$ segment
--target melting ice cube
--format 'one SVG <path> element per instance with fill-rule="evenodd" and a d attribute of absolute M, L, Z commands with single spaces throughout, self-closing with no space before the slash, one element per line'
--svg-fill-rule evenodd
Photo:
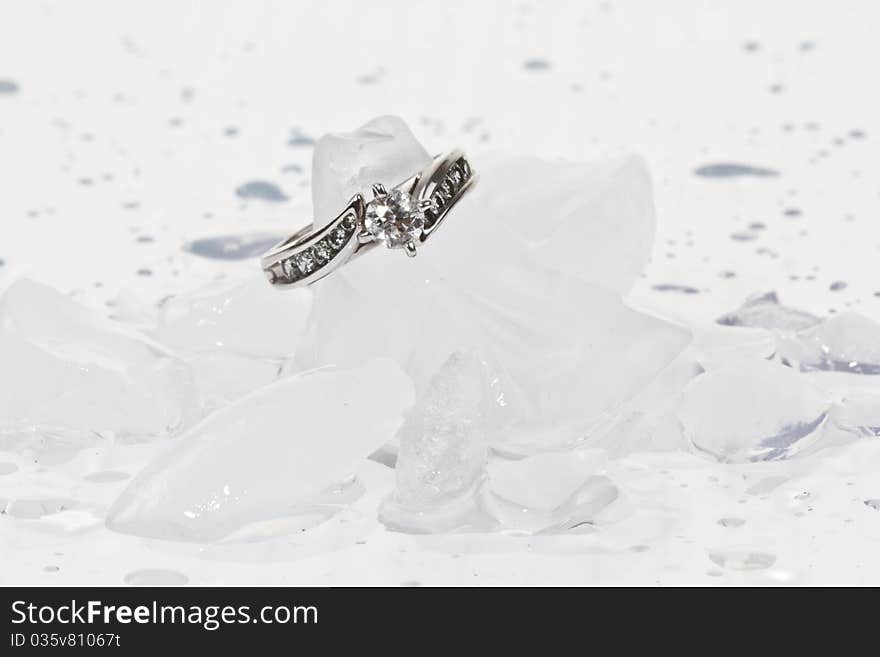
<path fill-rule="evenodd" d="M 398 432 L 399 448 L 396 464 L 396 489 L 380 510 L 380 519 L 397 530 L 421 532 L 447 531 L 469 522 L 468 515 L 474 512 L 473 500 L 483 476 L 488 450 L 486 428 L 487 392 L 482 364 L 472 354 L 454 353 L 430 381 Z"/>
<path fill-rule="evenodd" d="M 823 370 L 868 375 L 880 375 L 880 324 L 865 316 L 854 312 L 846 312 L 831 317 L 815 327 L 792 336 L 780 338 L 776 349 L 781 360 L 804 370 Z"/>
<path fill-rule="evenodd" d="M 68 438 L 78 434 L 85 445 L 99 433 L 140 437 L 160 435 L 176 430 L 192 417 L 196 401 L 190 375 L 185 364 L 162 347 L 130 329 L 90 311 L 53 289 L 29 280 L 20 280 L 11 285 L 0 299 L 0 426 L 5 441 L 17 442 L 24 434 L 38 439 L 44 431 L 64 433 Z"/>
<path fill-rule="evenodd" d="M 363 460 L 393 434 L 402 412 L 412 403 L 411 384 L 392 362 L 374 360 L 355 370 L 317 372 L 281 379 L 214 413 L 174 442 L 169 451 L 154 461 L 131 482 L 110 510 L 106 523 L 111 529 L 140 536 L 205 543 L 247 533 L 247 527 L 312 512 L 315 500 L 326 489 L 349 478 Z"/>
<path fill-rule="evenodd" d="M 763 360 L 755 360 L 726 365 L 700 375 L 685 388 L 678 414 L 686 436 L 698 450 L 728 462 L 744 462 L 784 458 L 794 454 L 821 434 L 815 430 L 821 426 L 830 405 L 829 400 L 802 375 L 780 364 Z"/>

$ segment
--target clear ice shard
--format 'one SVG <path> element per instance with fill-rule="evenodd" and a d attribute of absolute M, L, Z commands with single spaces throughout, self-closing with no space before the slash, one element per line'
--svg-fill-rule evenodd
<path fill-rule="evenodd" d="M 525 453 L 576 442 L 618 405 L 634 395 L 676 357 L 690 339 L 689 331 L 624 306 L 619 294 L 629 289 L 648 257 L 654 226 L 650 186 L 643 164 L 636 158 L 595 164 L 547 163 L 538 159 L 495 156 L 472 161 L 480 179 L 415 259 L 398 258 L 383 250 L 358 258 L 314 286 L 313 310 L 303 342 L 294 359 L 304 369 L 330 364 L 349 367 L 369 355 L 396 359 L 422 392 L 435 372 L 455 352 L 474 353 L 483 362 L 491 392 L 486 412 L 489 441 L 503 449 Z M 383 137 L 377 138 L 372 123 L 349 135 L 324 137 L 316 147 L 312 190 L 316 209 L 358 190 L 365 191 L 394 166 L 400 179 L 413 173 L 413 165 L 424 160 L 425 151 L 399 120 L 382 119 Z M 344 193 L 334 180 L 340 168 L 348 172 Z"/>
<path fill-rule="evenodd" d="M 261 277 L 250 275 L 246 280 L 222 279 L 192 291 L 169 297 L 161 303 L 158 324 L 155 333 L 157 339 L 177 352 L 185 355 L 202 354 L 233 354 L 253 358 L 282 359 L 293 353 L 302 334 L 310 307 L 309 294 L 303 290 L 291 290 L 289 294 L 280 294 Z"/>
<path fill-rule="evenodd" d="M 830 407 L 830 401 L 825 394 L 811 384 L 805 376 L 781 364 L 764 360 L 752 360 L 723 366 L 706 372 L 694 379 L 684 390 L 677 414 L 685 435 L 697 450 L 725 462 L 743 462 L 772 460 L 790 457 L 810 445 L 821 436 L 821 428 Z"/>
<path fill-rule="evenodd" d="M 837 437 L 843 439 L 857 437 L 880 437 L 880 391 L 860 391 L 849 394 L 838 404 L 836 404 L 830 413 L 825 431 L 830 438 Z"/>
<path fill-rule="evenodd" d="M 383 521 L 397 529 L 410 529 L 409 524 L 415 524 L 416 531 L 448 530 L 449 509 L 454 507 L 457 500 L 470 495 L 477 489 L 483 477 L 488 451 L 484 412 L 487 392 L 481 362 L 471 354 L 454 353 L 438 371 L 418 399 L 397 434 L 399 446 L 395 469 L 396 488 L 379 513 Z M 442 519 L 438 526 L 432 526 L 432 517 Z"/>
<path fill-rule="evenodd" d="M 650 175 L 642 159 L 634 155 L 593 162 L 548 161 L 533 157 L 518 157 L 498 153 L 477 158 L 472 163 L 480 177 L 471 202 L 456 208 L 446 223 L 457 224 L 456 246 L 472 231 L 470 240 L 489 250 L 506 251 L 512 249 L 538 265 L 622 294 L 628 293 L 648 261 L 653 246 L 656 224 Z"/>
<path fill-rule="evenodd" d="M 216 412 L 175 440 L 169 450 L 147 466 L 126 488 L 108 513 L 107 524 L 113 530 L 145 537 L 194 542 L 210 542 L 248 534 L 250 528 L 277 523 L 280 528 L 295 517 L 315 512 L 315 497 L 349 479 L 368 455 L 392 436 L 405 409 L 412 404 L 412 386 L 396 365 L 386 360 L 372 360 L 355 370 L 311 372 L 281 379 Z"/>
<path fill-rule="evenodd" d="M 220 279 L 199 288 L 166 298 L 160 304 L 157 321 L 151 332 L 156 339 L 173 349 L 189 366 L 199 394 L 199 405 L 202 411 L 210 411 L 278 378 L 282 364 L 294 351 L 302 335 L 311 304 L 309 292 L 297 289 L 281 295 L 261 278 L 252 273 L 245 279 Z"/>
<path fill-rule="evenodd" d="M 688 445 L 682 434 L 681 427 L 675 416 L 675 412 L 682 391 L 687 384 L 704 371 L 695 359 L 694 355 L 688 348 L 663 370 L 634 397 L 608 414 L 607 421 L 593 432 L 586 444 L 591 447 L 603 448 L 610 454 L 621 455 L 639 451 L 666 451 L 687 449 Z"/>
<path fill-rule="evenodd" d="M 775 292 L 769 292 L 750 297 L 737 309 L 718 318 L 717 323 L 723 325 L 756 328 L 794 332 L 814 326 L 821 322 L 820 318 L 808 312 L 788 307 L 781 304 Z"/>
<path fill-rule="evenodd" d="M 3 443 L 17 443 L 24 435 L 41 442 L 48 435 L 63 435 L 63 442 L 69 447 L 87 444 L 96 434 L 138 438 L 155 437 L 173 432 L 191 420 L 195 405 L 195 395 L 189 370 L 184 363 L 160 346 L 135 331 L 84 308 L 56 290 L 29 280 L 19 280 L 7 288 L 0 299 L 0 431 Z"/>
<path fill-rule="evenodd" d="M 792 336 L 781 337 L 777 344 L 777 354 L 782 361 L 804 371 L 819 370 L 843 372 L 866 375 L 880 375 L 880 324 L 865 316 L 854 312 L 845 312 L 828 318 L 819 325 Z"/>
<path fill-rule="evenodd" d="M 417 140 L 402 119 L 392 116 L 382 116 L 374 119 L 351 133 L 333 133 L 324 135 L 317 141 L 313 155 L 312 196 L 315 228 L 322 227 L 342 210 L 353 195 L 359 192 L 367 195 L 373 183 L 381 183 L 389 188 L 405 180 L 424 167 L 431 161 L 431 156 Z"/>

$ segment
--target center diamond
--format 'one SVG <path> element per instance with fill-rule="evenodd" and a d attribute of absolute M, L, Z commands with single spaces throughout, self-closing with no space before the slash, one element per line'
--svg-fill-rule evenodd
<path fill-rule="evenodd" d="M 372 236 L 381 241 L 389 248 L 403 248 L 418 238 L 422 231 L 425 223 L 425 215 L 411 195 L 401 190 L 395 190 L 388 193 L 379 195 L 367 204 L 365 212 L 364 225 L 366 229 Z"/>

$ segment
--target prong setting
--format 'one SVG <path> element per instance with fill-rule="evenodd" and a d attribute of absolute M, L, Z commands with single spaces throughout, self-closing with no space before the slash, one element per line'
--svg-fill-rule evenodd
<path fill-rule="evenodd" d="M 389 248 L 407 248 L 408 244 L 420 239 L 424 229 L 426 217 L 419 201 L 406 191 L 398 187 L 374 198 L 366 205 L 363 222 L 364 229 L 377 241 Z M 374 195 L 379 185 L 373 185 Z"/>

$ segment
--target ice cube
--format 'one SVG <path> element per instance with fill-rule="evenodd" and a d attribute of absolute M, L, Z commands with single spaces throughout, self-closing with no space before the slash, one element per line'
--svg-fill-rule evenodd
<path fill-rule="evenodd" d="M 464 281 L 451 272 L 424 272 L 432 265 L 428 254 L 424 263 L 405 261 L 380 268 L 360 267 L 361 261 L 350 264 L 353 278 L 334 276 L 320 284 L 306 337 L 295 358 L 303 369 L 328 364 L 352 366 L 368 354 L 396 359 L 411 376 L 420 392 L 449 355 L 457 351 L 473 351 L 486 364 L 491 394 L 487 415 L 490 440 L 505 449 L 525 452 L 580 441 L 609 410 L 636 394 L 678 355 L 690 337 L 686 330 L 625 307 L 617 295 L 555 272 L 501 262 Z M 412 279 L 387 274 L 397 264 L 417 270 Z M 400 299 L 406 299 L 406 311 L 400 308 Z"/>
<path fill-rule="evenodd" d="M 482 504 L 503 529 L 531 533 L 559 533 L 564 532 L 583 533 L 593 531 L 601 512 L 618 498 L 619 490 L 608 478 L 602 475 L 592 475 L 587 477 L 572 495 L 560 506 L 550 510 L 529 508 L 488 492 L 484 497 Z"/>
<path fill-rule="evenodd" d="M 488 393 L 482 363 L 472 354 L 454 353 L 431 379 L 397 434 L 399 446 L 395 467 L 396 488 L 380 508 L 379 519 L 393 530 L 415 533 L 436 533 L 453 531 L 489 529 L 491 522 L 479 509 L 476 501 L 484 476 L 488 450 L 486 430 L 486 397 Z"/>
<path fill-rule="evenodd" d="M 355 193 L 368 193 L 373 183 L 381 183 L 390 188 L 411 176 L 430 162 L 431 156 L 416 139 L 404 121 L 396 116 L 382 116 L 374 119 L 350 133 L 333 133 L 322 136 L 316 143 L 313 155 L 312 195 L 315 227 L 321 227 L 337 215 Z"/>
<path fill-rule="evenodd" d="M 183 541 L 208 542 L 250 533 L 248 528 L 313 512 L 315 501 L 325 490 L 348 479 L 369 454 L 389 439 L 399 424 L 402 412 L 412 403 L 412 385 L 394 363 L 374 359 L 356 370 L 312 372 L 281 379 L 214 413 L 175 441 L 169 450 L 146 467 L 123 492 L 108 514 L 107 523 L 111 529 L 141 536 Z"/>
<path fill-rule="evenodd" d="M 166 299 L 161 303 L 159 323 L 156 333 L 157 339 L 180 353 L 187 355 L 205 353 L 213 355 L 219 353 L 236 354 L 249 357 L 281 359 L 292 354 L 303 331 L 310 308 L 310 294 L 304 290 L 292 290 L 280 293 L 259 276 L 253 275 L 243 279 L 223 279 Z"/>
<path fill-rule="evenodd" d="M 514 460 L 495 458 L 489 466 L 489 484 L 493 493 L 511 502 L 536 511 L 552 511 L 563 506 L 596 470 L 595 455 L 582 450 L 560 452 L 548 452 Z"/>
<path fill-rule="evenodd" d="M 706 369 L 715 369 L 721 366 L 746 360 L 767 359 L 773 358 L 776 352 L 777 344 L 776 334 L 763 329 L 741 326 L 733 327 L 715 324 L 706 324 L 695 328 L 693 342 L 691 347 L 698 362 Z"/>
<path fill-rule="evenodd" d="M 792 456 L 816 440 L 822 433 L 816 430 L 822 425 L 831 402 L 801 374 L 780 364 L 764 360 L 745 360 L 708 371 L 694 379 L 684 390 L 678 413 L 685 435 L 697 450 L 725 462 L 742 462 L 778 459 Z"/>
<path fill-rule="evenodd" d="M 865 316 L 854 312 L 845 312 L 828 318 L 819 325 L 801 332 L 794 336 L 781 336 L 777 345 L 777 352 L 780 359 L 804 371 L 815 370 L 823 370 L 868 375 L 880 375 L 880 324 Z"/>
<path fill-rule="evenodd" d="M 488 445 L 485 427 L 486 391 L 481 363 L 473 355 L 456 353 L 440 368 L 409 414 L 398 432 L 399 448 L 396 464 L 396 488 L 394 495 L 396 503 L 417 510 L 424 510 L 464 494 L 473 489 L 483 474 L 487 456 Z"/>
<path fill-rule="evenodd" d="M 687 444 L 675 414 L 681 393 L 687 384 L 704 371 L 696 361 L 693 353 L 688 348 L 665 368 L 636 395 L 625 403 L 610 410 L 606 415 L 606 421 L 592 432 L 587 442 L 590 447 L 600 447 L 611 453 L 618 455 L 641 451 L 665 451 L 687 449 Z"/>
<path fill-rule="evenodd" d="M 847 434 L 849 438 L 858 437 L 880 437 L 880 392 L 854 392 L 842 400 L 831 410 L 826 428 L 826 433 L 829 437 L 840 432 Z"/>
<path fill-rule="evenodd" d="M 455 223 L 456 248 L 471 232 L 481 249 L 502 251 L 497 257 L 524 255 L 532 262 L 622 294 L 630 290 L 650 258 L 656 225 L 650 176 L 642 159 L 635 155 L 591 162 L 553 161 L 494 153 L 473 158 L 472 163 L 481 178 L 472 193 L 473 198 L 451 212 L 443 231 Z"/>
<path fill-rule="evenodd" d="M 281 375 L 285 361 L 294 351 L 302 335 L 311 304 L 310 292 L 303 290 L 292 290 L 282 293 L 268 285 L 261 277 L 252 275 L 246 278 L 226 278 L 164 299 L 160 305 L 156 326 L 152 331 L 156 339 L 174 349 L 188 365 L 196 384 L 200 411 L 208 412 L 274 380 Z"/>
<path fill-rule="evenodd" d="M 90 311 L 53 289 L 30 280 L 19 280 L 11 285 L 0 298 L 0 425 L 4 443 L 18 443 L 23 436 L 38 439 L 46 432 L 60 431 L 71 446 L 77 442 L 72 436 L 80 436 L 83 446 L 102 434 L 141 438 L 172 433 L 192 419 L 196 404 L 190 373 L 184 363 L 161 346 L 133 330 Z"/>
<path fill-rule="evenodd" d="M 517 460 L 493 459 L 489 465 L 489 482 L 484 504 L 503 527 L 531 532 L 571 529 L 578 525 L 592 522 L 600 511 L 618 496 L 617 488 L 606 477 L 596 474 L 602 454 L 596 451 L 575 450 L 571 451 L 543 453 Z"/>
<path fill-rule="evenodd" d="M 184 357 L 191 372 L 202 412 L 207 413 L 223 406 L 281 377 L 281 364 L 277 361 L 269 359 L 253 358 L 219 350 L 214 353 L 203 353 Z"/>

